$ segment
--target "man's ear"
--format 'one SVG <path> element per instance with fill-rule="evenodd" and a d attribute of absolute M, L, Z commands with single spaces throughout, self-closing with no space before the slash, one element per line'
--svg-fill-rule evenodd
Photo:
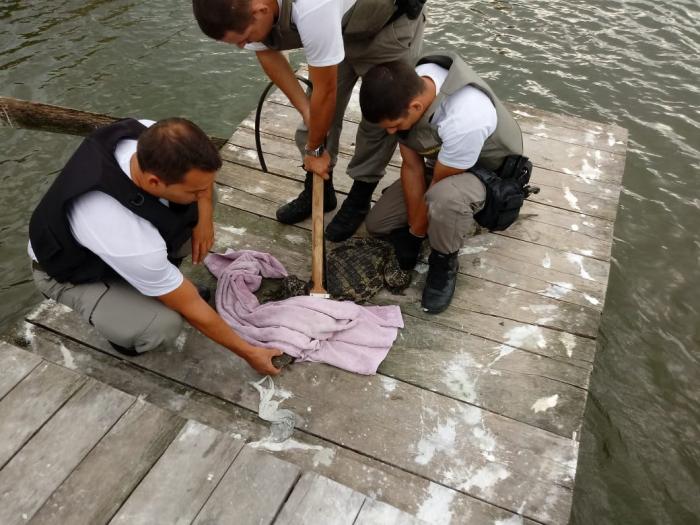
<path fill-rule="evenodd" d="M 251 12 L 253 16 L 260 15 L 267 15 L 270 9 L 267 3 L 261 0 L 254 0 L 251 4 Z"/>
<path fill-rule="evenodd" d="M 425 106 L 422 101 L 418 98 L 415 98 L 410 101 L 409 106 L 409 112 L 417 113 L 421 113 L 425 110 Z"/>
<path fill-rule="evenodd" d="M 155 193 L 159 193 L 163 190 L 166 185 L 158 176 L 152 173 L 146 172 L 144 173 L 146 186 L 149 192 Z"/>

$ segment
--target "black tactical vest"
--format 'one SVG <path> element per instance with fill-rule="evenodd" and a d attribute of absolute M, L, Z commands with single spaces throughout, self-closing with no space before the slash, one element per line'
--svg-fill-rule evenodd
<path fill-rule="evenodd" d="M 373 37 L 390 21 L 398 9 L 395 0 L 357 0 L 355 4 L 346 12 L 342 20 L 343 36 L 344 40 L 360 40 Z M 303 47 L 301 38 L 295 25 L 292 20 L 292 6 L 295 0 L 282 0 L 278 18 L 270 33 L 263 42 L 269 49 L 282 50 L 298 49 Z"/>
<path fill-rule="evenodd" d="M 72 235 L 67 215 L 68 207 L 74 199 L 90 191 L 102 191 L 120 202 L 124 207 L 152 223 L 166 242 L 168 253 L 174 253 L 189 238 L 198 218 L 197 204 L 182 205 L 171 203 L 169 207 L 163 204 L 158 198 L 147 193 L 133 183 L 120 167 L 114 155 L 117 143 L 124 139 L 137 139 L 146 128 L 135 119 L 125 119 L 96 130 L 84 140 L 55 180 L 31 216 L 29 230 L 31 245 L 38 262 L 46 273 L 59 282 L 81 283 L 98 281 L 111 272 L 110 267 L 96 255 L 78 243 Z M 114 224 L 110 235 L 119 235 L 119 224 Z"/>
<path fill-rule="evenodd" d="M 484 80 L 456 54 L 447 52 L 443 54 L 424 56 L 416 64 L 434 63 L 448 70 L 448 75 L 435 99 L 419 121 L 409 130 L 397 133 L 399 142 L 428 158 L 436 158 L 440 150 L 442 142 L 438 133 L 437 126 L 432 123 L 433 116 L 444 99 L 463 87 L 472 86 L 486 94 L 495 106 L 497 113 L 497 126 L 494 132 L 485 142 L 478 160 L 478 164 L 492 170 L 498 170 L 505 158 L 511 155 L 523 155 L 523 142 L 520 127 Z"/>

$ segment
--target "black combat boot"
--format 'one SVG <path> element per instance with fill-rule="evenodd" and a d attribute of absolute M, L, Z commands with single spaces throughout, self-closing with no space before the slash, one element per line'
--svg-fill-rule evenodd
<path fill-rule="evenodd" d="M 307 171 L 304 183 L 304 188 L 297 198 L 281 206 L 276 212 L 276 216 L 279 222 L 286 224 L 293 224 L 302 221 L 311 216 L 312 212 L 312 186 L 314 173 Z M 324 181 L 324 212 L 332 211 L 337 207 L 337 201 L 332 180 L 332 172 L 330 172 L 328 180 Z"/>
<path fill-rule="evenodd" d="M 371 198 L 374 190 L 379 182 L 370 183 L 358 181 L 354 181 L 350 191 L 338 212 L 326 228 L 326 238 L 333 242 L 341 242 L 351 237 L 359 227 L 370 210 Z"/>
<path fill-rule="evenodd" d="M 428 260 L 429 266 L 426 282 L 422 295 L 421 306 L 425 312 L 436 314 L 445 310 L 449 305 L 453 296 L 456 284 L 458 268 L 459 268 L 458 253 L 444 254 L 432 249 Z"/>

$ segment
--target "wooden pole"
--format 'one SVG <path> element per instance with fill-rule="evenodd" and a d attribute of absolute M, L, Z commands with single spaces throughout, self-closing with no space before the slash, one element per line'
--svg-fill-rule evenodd
<path fill-rule="evenodd" d="M 90 112 L 65 107 L 6 97 L 0 97 L 0 125 L 7 127 L 61 133 L 81 136 L 85 136 L 100 127 L 113 123 L 123 117 L 116 117 L 109 115 Z M 226 144 L 227 140 L 217 137 L 209 137 L 216 147 L 220 149 Z"/>
<path fill-rule="evenodd" d="M 323 200 L 324 194 L 324 182 L 322 177 L 318 174 L 314 174 L 312 188 L 312 276 L 312 287 L 309 294 L 313 296 L 330 297 L 323 285 L 324 257 L 324 225 L 323 221 L 324 215 L 324 204 Z"/>

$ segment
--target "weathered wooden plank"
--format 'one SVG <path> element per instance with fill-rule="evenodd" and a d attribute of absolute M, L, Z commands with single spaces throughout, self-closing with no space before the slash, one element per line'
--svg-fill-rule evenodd
<path fill-rule="evenodd" d="M 568 331 L 590 337 L 595 337 L 597 331 L 599 312 L 593 308 L 595 304 L 582 305 L 559 300 L 542 284 L 544 289 L 537 283 L 529 286 L 532 291 L 511 286 L 514 282 L 509 273 L 493 274 L 493 282 L 461 273 L 458 278 L 458 284 L 453 303 L 476 312 Z M 219 191 L 220 201 L 225 204 L 231 203 L 236 205 L 255 204 L 255 210 L 265 215 L 271 214 L 270 202 L 251 195 L 245 202 L 224 188 Z M 251 236 L 254 225 L 242 226 L 240 220 L 224 223 L 239 225 L 232 227 L 231 233 L 245 234 L 242 245 L 259 250 L 265 250 L 265 244 L 254 244 L 255 238 Z M 407 301 L 419 301 L 425 275 L 418 273 L 414 282 L 404 296 L 391 296 L 402 306 Z M 287 234 L 286 240 L 297 244 L 299 248 L 306 245 L 305 235 L 296 227 Z M 266 231 L 270 232 L 274 225 L 265 223 Z M 281 238 L 275 238 L 275 243 L 281 242 Z M 282 259 L 285 264 L 289 264 L 286 259 Z M 298 225 L 304 227 L 305 222 Z M 267 233 L 260 237 L 268 237 Z M 497 282 L 499 278 L 504 284 Z M 598 300 L 592 296 L 593 302 Z"/>
<path fill-rule="evenodd" d="M 281 525 L 305 525 L 311 523 L 322 523 L 332 525 L 352 525 L 359 513 L 365 499 L 363 495 L 334 481 L 314 473 L 307 472 L 303 474 L 280 513 L 275 523 Z"/>
<path fill-rule="evenodd" d="M 381 374 L 437 392 L 565 437 L 579 433 L 585 406 L 590 370 L 507 346 L 488 342 L 447 327 L 405 316 L 406 327 L 386 359 L 378 369 Z M 546 399 L 552 406 L 541 408 Z"/>
<path fill-rule="evenodd" d="M 216 430 L 194 421 L 188 421 L 184 427 L 156 464 L 134 491 L 110 523 L 116 524 L 191 523 L 244 444 L 242 441 L 233 439 Z"/>
<path fill-rule="evenodd" d="M 37 326 L 27 323 L 19 329 L 31 335 L 30 350 L 48 360 L 61 363 L 64 357 L 58 348 L 62 344 L 68 351 L 76 370 L 135 396 L 144 396 L 148 401 L 188 419 L 192 419 L 247 441 L 253 441 L 253 447 L 269 452 L 306 470 L 313 470 L 352 488 L 370 494 L 412 514 L 420 514 L 424 521 L 438 525 L 468 521 L 475 523 L 489 523 L 501 520 L 515 519 L 515 515 L 502 509 L 353 451 L 299 430 L 286 442 L 279 444 L 264 440 L 270 430 L 253 412 L 195 388 L 191 388 L 123 360 L 119 357 L 71 341 Z M 98 347 L 101 339 L 88 330 L 86 337 Z M 183 345 L 183 351 L 189 351 L 188 338 Z M 75 314 L 68 314 L 79 325 L 79 320 Z M 51 306 L 43 314 L 52 316 Z M 61 310 L 60 306 L 54 305 L 54 309 Z M 524 518 L 523 523 L 533 523 Z"/>
<path fill-rule="evenodd" d="M 48 363 L 43 363 L 38 366 L 0 402 L 0 465 L 0 469 L 9 460 L 80 387 L 85 382 L 80 376 L 65 369 Z"/>
<path fill-rule="evenodd" d="M 0 400 L 31 372 L 41 361 L 41 359 L 6 342 L 0 340 Z"/>
<path fill-rule="evenodd" d="M 271 523 L 286 500 L 300 475 L 300 469 L 291 463 L 280 460 L 269 454 L 260 453 L 250 447 L 244 447 L 194 521 L 194 525 L 220 525 L 229 524 L 236 525 L 257 524 L 261 525 Z"/>
<path fill-rule="evenodd" d="M 23 524 L 33 516 L 51 494 L 55 490 L 134 401 L 133 397 L 96 382 L 89 380 L 64 406 L 12 459 L 0 472 L 0 522 L 4 525 Z"/>
<path fill-rule="evenodd" d="M 531 159 L 536 166 L 565 173 L 576 174 L 584 180 L 620 183 L 624 168 L 625 156 L 577 144 L 564 143 L 548 137 L 525 134 L 523 136 L 525 154 Z M 261 128 L 264 132 L 293 140 L 296 127 L 300 119 L 295 109 L 288 106 L 271 103 L 262 111 Z M 357 127 L 357 123 L 345 121 L 341 135 L 339 150 L 352 155 Z M 254 130 L 254 119 L 252 114 L 241 122 L 240 127 Z"/>
<path fill-rule="evenodd" d="M 524 516 L 547 522 L 565 521 L 569 511 L 577 448 L 577 442 L 399 381 L 386 385 L 376 378 L 366 378 L 324 366 L 294 366 L 276 380 L 279 387 L 293 395 L 284 404 L 299 415 L 299 428 L 353 450 L 514 512 L 525 507 Z M 246 384 L 258 376 L 244 363 L 225 353 L 198 333 L 190 333 L 183 353 L 150 353 L 137 358 L 140 366 L 233 402 L 250 410 L 257 410 L 259 396 Z M 43 314 L 54 316 L 50 327 L 77 338 L 86 338 L 86 326 L 74 317 L 72 328 L 61 322 L 61 315 L 47 312 Z M 550 407 L 557 399 L 540 402 L 539 407 Z M 105 349 L 109 346 L 103 341 L 94 343 Z M 393 393 L 387 398 L 389 387 Z"/>
<path fill-rule="evenodd" d="M 31 521 L 32 525 L 64 523 L 89 525 L 97 523 L 107 523 L 130 493 L 161 455 L 184 424 L 184 420 L 173 414 L 138 399 L 133 405 L 44 504 Z"/>
<path fill-rule="evenodd" d="M 611 221 L 615 219 L 619 194 L 619 184 L 585 179 L 575 174 L 568 174 L 538 167 L 534 167 L 531 180 L 533 184 L 539 186 L 542 192 L 530 196 L 530 201 L 554 206 L 590 216 L 603 218 Z M 298 150 L 291 140 L 273 135 L 261 134 L 262 144 L 269 173 L 282 175 L 297 180 L 303 180 L 304 172 L 299 163 L 289 161 L 298 157 Z M 260 164 L 255 147 L 253 132 L 246 128 L 239 128 L 232 136 L 228 145 L 222 151 L 223 157 L 228 161 L 255 169 L 260 169 Z M 335 170 L 334 186 L 338 192 L 348 192 L 353 181 L 346 175 L 347 166 L 351 158 L 349 154 L 340 152 Z M 383 189 L 399 177 L 400 158 L 396 158 L 388 167 L 386 176 L 381 180 L 375 194 L 376 199 Z"/>
<path fill-rule="evenodd" d="M 359 514 L 355 520 L 354 525 L 375 525 L 379 524 L 386 525 L 418 525 L 424 522 L 387 504 L 371 499 L 366 499 Z"/>
<path fill-rule="evenodd" d="M 624 155 L 626 151 L 627 135 L 627 130 L 615 124 L 596 122 L 581 118 L 558 113 L 553 113 L 519 103 L 504 102 L 507 108 L 512 112 L 525 134 L 546 135 L 553 137 L 560 141 L 580 145 Z M 361 81 L 355 87 L 343 119 L 353 122 L 359 123 L 361 116 L 359 101 L 359 88 Z M 285 95 L 276 88 L 269 94 L 268 102 L 291 106 Z M 308 76 L 306 66 L 302 66 L 297 73 L 303 76 Z"/>

